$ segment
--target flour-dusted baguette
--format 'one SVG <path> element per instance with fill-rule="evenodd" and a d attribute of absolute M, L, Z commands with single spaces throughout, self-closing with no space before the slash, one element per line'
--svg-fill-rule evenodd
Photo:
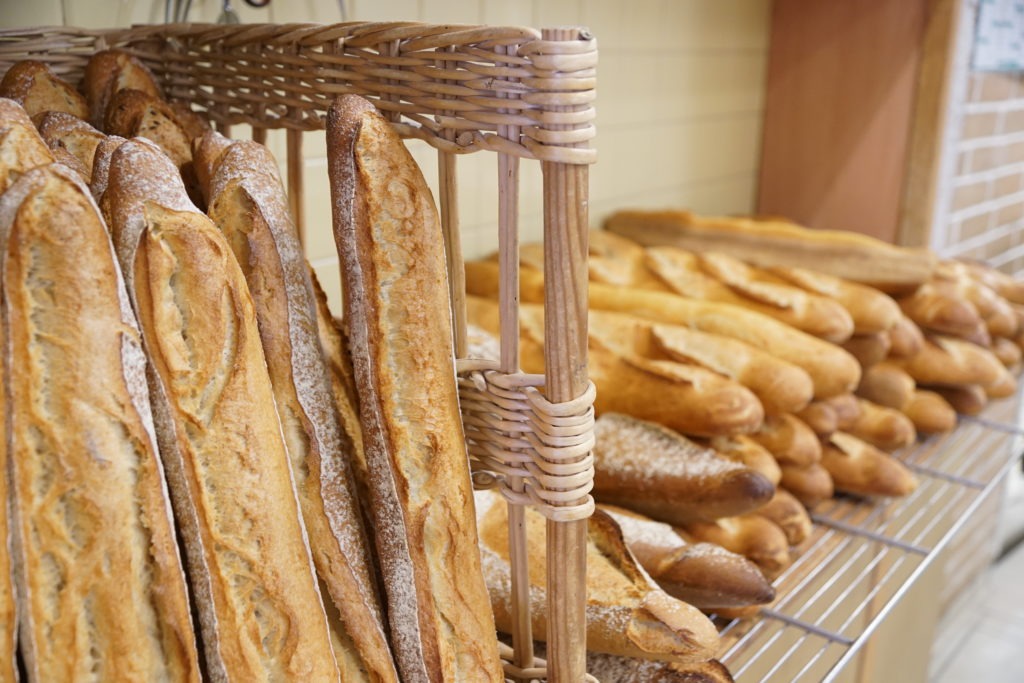
<path fill-rule="evenodd" d="M 804 506 L 790 493 L 782 488 L 777 488 L 776 492 L 771 501 L 757 510 L 755 514 L 764 517 L 779 526 L 785 534 L 790 545 L 798 545 L 809 537 L 812 529 L 811 519 Z"/>
<path fill-rule="evenodd" d="M 88 117 L 88 109 L 86 101 L 72 86 L 54 74 L 46 64 L 33 60 L 23 60 L 12 65 L 0 82 L 0 97 L 9 98 L 19 103 L 31 117 L 46 111 L 64 112 L 81 119 Z"/>
<path fill-rule="evenodd" d="M 145 379 L 146 365 L 137 328 L 104 223 L 86 187 L 65 168 L 53 164 L 29 171 L 4 194 L 0 204 L 6 327 L 5 364 L 9 374 L 11 468 L 22 648 L 31 681 L 125 680 L 200 681 L 200 671 L 184 576 L 176 542 L 166 484 L 158 455 Z"/>
<path fill-rule="evenodd" d="M 719 456 L 715 451 L 701 447 L 669 429 L 656 424 L 613 413 L 605 413 L 597 421 L 595 429 L 595 487 L 593 493 L 597 500 L 631 509 L 658 520 L 674 524 L 695 520 L 709 520 L 741 514 L 758 508 L 771 498 L 775 488 L 764 476 L 742 465 Z"/>
<path fill-rule="evenodd" d="M 814 431 L 798 418 L 791 414 L 768 417 L 758 431 L 751 434 L 750 438 L 766 448 L 780 464 L 806 466 L 820 461 L 821 457 L 820 443 Z"/>
<path fill-rule="evenodd" d="M 163 98 L 163 93 L 154 76 L 145 65 L 135 57 L 122 50 L 113 49 L 96 52 L 88 61 L 81 87 L 89 107 L 89 121 L 95 127 L 102 128 L 109 103 L 118 92 L 124 89 L 138 90 L 159 98 Z"/>
<path fill-rule="evenodd" d="M 924 390 L 915 390 L 911 398 L 900 410 L 911 420 L 919 433 L 927 434 L 946 433 L 951 431 L 955 428 L 957 421 L 956 411 L 941 395 L 935 392 Z"/>
<path fill-rule="evenodd" d="M 54 156 L 37 132 L 30 119 L 22 107 L 12 100 L 0 97 L 0 193 L 4 192 L 20 175 L 37 166 L 53 163 Z"/>
<path fill-rule="evenodd" d="M 822 398 L 854 390 L 860 376 L 860 366 L 851 355 L 829 343 L 794 329 L 775 320 L 732 305 L 688 299 L 671 294 L 624 287 L 615 287 L 592 282 L 589 287 L 589 302 L 592 309 L 627 313 L 662 323 L 678 325 L 739 340 L 802 368 L 811 376 L 816 397 Z M 496 298 L 498 289 L 498 264 L 486 262 L 471 262 L 466 264 L 467 292 L 479 296 Z M 520 295 L 522 302 L 543 303 L 543 276 L 538 272 L 523 270 L 520 279 Z"/>
<path fill-rule="evenodd" d="M 62 149 L 67 151 L 84 167 L 86 180 L 91 181 L 96 150 L 106 136 L 82 119 L 66 113 L 50 111 L 38 116 L 33 119 L 42 138 L 52 150 Z"/>
<path fill-rule="evenodd" d="M 756 514 L 748 514 L 740 516 L 719 519 L 712 522 L 693 522 L 679 527 L 684 538 L 692 542 L 703 542 L 715 544 L 747 558 L 757 565 L 768 578 L 775 578 L 791 564 L 792 560 L 786 535 L 780 527 L 773 522 Z"/>
<path fill-rule="evenodd" d="M 895 497 L 909 495 L 917 486 L 916 477 L 897 459 L 862 440 L 843 432 L 837 432 L 831 436 L 828 442 L 823 444 L 823 456 L 822 463 L 832 477 L 836 490 L 866 496 L 882 496 Z"/>
<path fill-rule="evenodd" d="M 449 299 L 440 224 L 430 191 L 413 160 L 389 124 L 365 99 L 345 95 L 334 102 L 328 112 L 327 137 L 335 239 L 342 264 L 346 323 L 350 329 L 353 364 L 360 396 L 361 419 L 373 493 L 376 540 L 384 578 L 393 649 L 404 681 L 500 680 L 502 676 L 493 618 L 480 566 L 469 468 L 456 393 Z"/>
<path fill-rule="evenodd" d="M 891 451 L 911 445 L 916 439 L 916 431 L 913 422 L 899 410 L 876 404 L 868 400 L 860 399 L 861 414 L 853 423 L 846 427 L 845 431 L 885 451 Z"/>
<path fill-rule="evenodd" d="M 111 159 L 114 153 L 127 139 L 117 136 L 111 135 L 102 140 L 97 147 L 95 152 L 91 179 L 89 185 L 91 193 L 96 201 L 100 201 L 108 185 Z"/>
<path fill-rule="evenodd" d="M 719 646 L 718 633 L 711 621 L 694 607 L 669 595 L 655 584 L 629 551 L 618 525 L 599 509 L 588 521 L 586 595 L 586 643 L 589 651 L 660 660 L 693 662 L 708 660 Z M 507 503 L 499 495 L 486 491 L 477 493 L 476 507 L 484 569 L 497 623 L 501 630 L 509 632 L 512 624 L 511 609 Z M 530 603 L 534 638 L 546 640 L 546 567 L 545 518 L 533 508 L 526 508 L 526 532 L 529 563 Z"/>
<path fill-rule="evenodd" d="M 331 628 L 336 656 L 347 680 L 398 681 L 387 638 L 371 560 L 370 548 L 349 463 L 353 449 L 332 394 L 330 378 L 318 337 L 316 305 L 310 277 L 274 158 L 263 145 L 249 141 L 233 143 L 225 152 L 210 181 L 209 216 L 226 237 L 245 276 L 253 298 L 262 345 L 318 576 L 338 611 L 344 629 Z"/>
<path fill-rule="evenodd" d="M 187 557 L 193 593 L 198 609 L 209 677 L 215 680 L 337 680 L 339 676 L 278 417 L 251 298 L 242 273 L 222 233 L 190 203 L 172 162 L 150 142 L 139 139 L 126 142 L 113 154 L 108 187 L 102 200 L 151 364 L 149 380 L 158 440 Z"/>
<path fill-rule="evenodd" d="M 598 508 L 606 513 L 618 524 L 627 545 L 640 564 L 667 593 L 696 607 L 705 610 L 767 603 L 774 599 L 775 591 L 757 567 L 744 557 L 709 543 L 688 544 L 670 525 L 650 519 L 623 508 L 602 505 Z"/>
<path fill-rule="evenodd" d="M 897 409 L 902 409 L 912 399 L 916 386 L 914 379 L 901 368 L 891 363 L 884 362 L 865 370 L 856 394 L 860 397 L 879 405 Z"/>
<path fill-rule="evenodd" d="M 620 683 L 734 683 L 734 679 L 722 663 L 714 659 L 703 662 L 685 663 L 651 661 L 643 658 L 630 658 L 600 653 L 587 652 L 587 671 L 600 681 Z"/>
<path fill-rule="evenodd" d="M 777 462 L 768 450 L 746 435 L 725 435 L 712 437 L 701 442 L 706 444 L 721 456 L 730 460 L 741 464 L 759 473 L 767 479 L 774 485 L 778 485 L 781 478 L 781 471 Z"/>
<path fill-rule="evenodd" d="M 778 277 L 817 294 L 835 299 L 847 310 L 853 320 L 854 334 L 859 335 L 873 334 L 889 330 L 896 324 L 901 315 L 900 307 L 890 296 L 874 288 L 840 278 L 816 270 L 788 267 L 778 267 L 770 270 Z"/>

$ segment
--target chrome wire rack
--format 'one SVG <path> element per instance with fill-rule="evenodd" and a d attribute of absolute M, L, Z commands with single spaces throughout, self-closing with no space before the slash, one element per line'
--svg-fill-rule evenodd
<path fill-rule="evenodd" d="M 919 476 L 919 487 L 907 498 L 875 500 L 838 498 L 819 505 L 811 512 L 815 525 L 813 535 L 798 548 L 799 557 L 775 583 L 779 599 L 756 618 L 725 622 L 722 629 L 723 651 L 719 659 L 729 667 L 737 683 L 760 681 L 834 681 L 854 661 L 889 615 L 985 502 L 1000 493 L 1000 486 L 1024 447 L 1024 433 L 1021 429 L 1021 402 L 1019 396 L 994 404 L 977 418 L 962 418 L 955 432 L 925 441 L 896 455 Z"/>

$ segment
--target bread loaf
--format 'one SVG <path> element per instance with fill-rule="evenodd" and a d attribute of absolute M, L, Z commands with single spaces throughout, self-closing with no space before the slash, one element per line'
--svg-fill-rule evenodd
<path fill-rule="evenodd" d="M 711 621 L 692 606 L 672 597 L 658 587 L 630 553 L 615 522 L 599 510 L 588 521 L 586 595 L 586 650 L 656 660 L 697 662 L 709 659 L 719 646 L 718 633 Z M 507 505 L 501 497 L 491 492 L 478 492 L 476 505 L 484 570 L 498 627 L 505 632 L 511 631 L 509 550 Z M 545 518 L 528 506 L 525 514 L 529 573 L 531 615 L 535 639 L 546 640 L 546 571 Z"/>
<path fill-rule="evenodd" d="M 626 544 L 642 567 L 668 594 L 703 610 L 708 610 L 768 603 L 774 599 L 775 591 L 757 567 L 744 557 L 715 545 L 706 543 L 689 544 L 669 525 L 649 519 L 625 509 L 612 506 L 600 506 L 601 510 L 606 513 L 618 524 Z"/>
<path fill-rule="evenodd" d="M 981 262 L 973 261 L 964 261 L 963 264 L 972 278 L 984 284 L 1009 301 L 1016 304 L 1024 304 L 1024 282 L 1015 279 L 1010 275 Z"/>
<path fill-rule="evenodd" d="M 908 495 L 917 487 L 917 480 L 905 466 L 893 457 L 856 437 L 842 432 L 836 432 L 823 446 L 823 456 L 822 463 L 832 477 L 836 490 L 866 496 L 880 496 L 895 497 Z"/>
<path fill-rule="evenodd" d="M 440 224 L 431 194 L 417 167 L 391 127 L 367 101 L 355 96 L 342 96 L 328 110 L 327 137 L 335 238 L 344 275 L 343 291 L 371 483 L 377 547 L 384 578 L 392 645 L 403 680 L 500 680 L 502 676 L 493 619 L 480 566 L 469 469 L 455 386 L 450 307 Z"/>
<path fill-rule="evenodd" d="M 750 438 L 766 448 L 781 465 L 808 466 L 821 460 L 821 447 L 816 435 L 808 426 L 793 415 L 781 415 L 766 418 L 760 430 L 751 434 Z"/>
<path fill-rule="evenodd" d="M 956 412 L 966 415 L 978 415 L 988 404 L 988 397 L 985 391 L 981 386 L 973 384 L 954 386 L 926 386 L 922 387 L 938 394 L 953 407 Z"/>
<path fill-rule="evenodd" d="M 4 192 L 20 175 L 37 166 L 53 163 L 55 157 L 38 134 L 30 119 L 20 105 L 10 99 L 0 98 L 0 193 Z"/>
<path fill-rule="evenodd" d="M 198 186 L 206 202 L 211 201 L 209 196 L 212 176 L 214 175 L 225 152 L 233 144 L 230 139 L 216 132 L 210 132 L 192 140 L 192 150 L 193 166 Z"/>
<path fill-rule="evenodd" d="M 715 544 L 749 559 L 759 567 L 766 577 L 775 578 L 790 565 L 792 560 L 789 551 L 789 546 L 785 533 L 773 522 L 756 514 L 748 514 L 743 516 L 723 518 L 710 522 L 696 522 L 685 524 L 681 528 L 684 538 L 692 542 L 705 542 Z"/>
<path fill-rule="evenodd" d="M 969 342 L 951 337 L 934 335 L 929 337 L 921 351 L 909 358 L 892 360 L 896 365 L 902 368 L 920 385 L 959 385 L 968 384 L 991 385 L 1000 380 L 1006 371 L 998 359 L 989 351 Z"/>
<path fill-rule="evenodd" d="M 89 107 L 89 121 L 96 128 L 103 128 L 107 108 L 116 93 L 124 89 L 138 90 L 158 98 L 163 98 L 162 91 L 152 73 L 137 58 L 122 50 L 112 49 L 97 52 L 88 60 L 81 88 Z"/>
<path fill-rule="evenodd" d="M 48 111 L 63 112 L 82 119 L 88 117 L 88 108 L 85 99 L 70 85 L 61 79 L 44 63 L 33 60 L 23 60 L 12 65 L 0 82 L 0 97 L 9 98 L 19 103 L 30 117 Z"/>
<path fill-rule="evenodd" d="M 42 138 L 52 150 L 63 149 L 72 155 L 85 168 L 85 179 L 91 182 L 96 149 L 106 136 L 82 119 L 63 112 L 46 112 L 34 120 Z"/>
<path fill-rule="evenodd" d="M 60 165 L 32 169 L 11 186 L 0 201 L 6 331 L 5 366 L 12 369 L 8 381 L 12 489 L 17 548 L 22 652 L 30 681 L 123 680 L 200 681 L 200 672 L 183 571 L 177 548 L 164 475 L 158 456 L 145 380 L 146 364 L 134 319 L 103 221 L 85 186 Z"/>
<path fill-rule="evenodd" d="M 595 474 L 593 494 L 598 501 L 629 508 L 657 520 L 677 525 L 694 520 L 709 520 L 741 514 L 758 508 L 771 498 L 775 488 L 765 477 L 744 466 L 721 457 L 715 451 L 698 446 L 680 435 L 659 425 L 612 413 L 605 413 L 596 421 Z"/>
<path fill-rule="evenodd" d="M 778 464 L 769 451 L 746 435 L 727 435 L 712 437 L 706 440 L 706 445 L 716 451 L 720 456 L 741 464 L 759 473 L 767 479 L 774 485 L 778 485 L 781 477 L 781 471 Z"/>
<path fill-rule="evenodd" d="M 990 383 L 983 385 L 983 389 L 988 397 L 993 399 L 1006 398 L 1015 395 L 1017 388 L 1017 381 L 1009 371 L 1004 368 L 997 379 Z"/>
<path fill-rule="evenodd" d="M 127 140 L 119 136 L 106 136 L 98 145 L 95 152 L 91 179 L 89 185 L 91 193 L 96 201 L 100 202 L 103 194 L 106 190 L 109 179 L 110 162 L 114 152 Z"/>
<path fill-rule="evenodd" d="M 1019 325 L 1011 303 L 998 294 L 995 290 L 982 281 L 974 277 L 966 265 L 956 261 L 942 261 L 937 269 L 935 283 L 951 296 L 960 297 L 968 301 L 974 306 L 991 336 L 1013 336 L 1017 332 Z"/>
<path fill-rule="evenodd" d="M 842 348 L 855 357 L 863 369 L 867 369 L 885 360 L 889 355 L 892 343 L 890 334 L 886 332 L 880 332 L 871 334 L 855 335 L 842 344 Z"/>
<path fill-rule="evenodd" d="M 819 462 L 807 466 L 781 465 L 782 474 L 780 486 L 791 493 L 802 503 L 806 506 L 811 507 L 824 500 L 831 498 L 834 494 L 834 484 L 828 471 Z"/>
<path fill-rule="evenodd" d="M 209 216 L 226 237 L 245 276 L 254 303 L 261 340 L 304 521 L 308 533 L 318 577 L 327 590 L 324 601 L 333 600 L 345 632 L 334 634 L 335 655 L 344 670 L 366 671 L 365 681 L 398 681 L 386 634 L 373 573 L 370 548 L 349 463 L 353 450 L 332 395 L 330 378 L 318 337 L 316 306 L 311 281 L 295 227 L 289 215 L 286 195 L 273 158 L 263 145 L 250 141 L 233 143 L 225 152 L 211 179 Z"/>
<path fill-rule="evenodd" d="M 893 359 L 907 358 L 916 354 L 923 348 L 925 340 L 922 331 L 912 320 L 904 315 L 899 320 L 888 332 L 890 340 L 889 356 Z"/>
<path fill-rule="evenodd" d="M 897 323 L 901 315 L 900 307 L 891 297 L 874 288 L 826 274 L 817 269 L 811 269 L 787 267 L 776 267 L 770 271 L 783 279 L 814 293 L 832 298 L 842 305 L 850 315 L 853 322 L 853 334 L 858 335 L 868 335 L 887 331 Z"/>
<path fill-rule="evenodd" d="M 339 676 L 281 431 L 250 294 L 228 244 L 210 220 L 192 206 L 170 160 L 150 143 L 141 139 L 125 142 L 114 153 L 103 203 L 151 363 L 150 385 L 157 435 L 188 560 L 193 593 L 198 609 L 209 675 L 218 680 L 337 680 Z"/>
<path fill-rule="evenodd" d="M 950 433 L 956 426 L 957 419 L 956 412 L 950 404 L 938 393 L 925 390 L 915 390 L 911 398 L 901 409 L 906 416 L 912 421 L 917 431 L 924 434 Z"/>
<path fill-rule="evenodd" d="M 838 427 L 838 418 L 834 408 L 826 402 L 818 401 L 812 403 L 793 415 L 804 423 L 818 436 L 827 436 L 835 432 Z"/>
<path fill-rule="evenodd" d="M 879 405 L 902 410 L 913 398 L 916 386 L 913 378 L 902 369 L 891 363 L 885 362 L 866 369 L 856 393 L 860 397 Z"/>
<path fill-rule="evenodd" d="M 617 683 L 733 683 L 734 680 L 725 666 L 717 660 L 713 659 L 704 662 L 686 663 L 659 662 L 641 658 L 628 658 L 599 653 L 587 652 L 587 672 L 601 681 L 613 681 Z"/>
<path fill-rule="evenodd" d="M 1022 359 L 1022 350 L 1011 339 L 1004 337 L 994 337 L 992 343 L 991 350 L 1005 367 L 1011 370 L 1017 369 L 1021 365 Z"/>
<path fill-rule="evenodd" d="M 810 536 L 812 528 L 811 519 L 803 505 L 790 493 L 784 489 L 778 487 L 771 501 L 757 510 L 756 514 L 773 522 L 781 528 L 786 535 L 788 541 L 791 546 L 799 545 Z"/>
<path fill-rule="evenodd" d="M 625 210 L 614 213 L 604 221 L 605 229 L 629 238 L 645 246 L 666 245 L 702 252 L 722 252 L 758 267 L 794 267 L 812 269 L 884 289 L 905 290 L 926 281 L 935 269 L 935 255 L 928 250 L 901 248 L 864 235 L 848 232 L 806 229 L 784 221 L 756 221 L 751 219 L 730 217 L 701 217 L 685 211 L 646 211 Z"/>
<path fill-rule="evenodd" d="M 926 330 L 971 340 L 980 345 L 987 345 L 990 339 L 984 321 L 975 306 L 951 287 L 944 286 L 941 280 L 924 284 L 911 294 L 898 299 L 899 305 L 907 316 L 920 327 Z"/>
<path fill-rule="evenodd" d="M 839 431 L 847 430 L 859 420 L 863 409 L 861 402 L 854 394 L 850 393 L 834 396 L 825 402 L 834 410 L 836 417 L 836 426 Z"/>
<path fill-rule="evenodd" d="M 860 415 L 854 423 L 845 428 L 847 432 L 885 451 L 892 451 L 912 444 L 916 439 L 916 432 L 912 421 L 899 410 L 879 405 L 867 400 L 861 399 L 860 404 L 861 408 Z"/>

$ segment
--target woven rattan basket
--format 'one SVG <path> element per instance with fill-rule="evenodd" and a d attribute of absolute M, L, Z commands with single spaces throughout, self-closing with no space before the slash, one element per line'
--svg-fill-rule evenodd
<path fill-rule="evenodd" d="M 586 519 L 592 511 L 593 390 L 587 379 L 587 312 L 586 286 L 588 167 L 593 161 L 596 43 L 585 30 L 442 26 L 413 23 L 348 23 L 333 25 L 162 25 L 103 31 L 60 28 L 0 30 L 0 74 L 18 59 L 42 60 L 71 83 L 79 83 L 87 58 L 98 50 L 116 46 L 138 55 L 157 75 L 169 97 L 183 99 L 202 109 L 224 131 L 234 124 L 251 124 L 255 139 L 263 141 L 269 128 L 287 130 L 287 174 L 291 207 L 302 232 L 302 134 L 323 129 L 325 110 L 337 95 L 355 92 L 373 101 L 403 137 L 422 139 L 438 150 L 440 206 L 448 256 L 464 422 L 478 486 L 497 486 L 509 500 L 514 628 L 512 649 L 506 653 L 506 675 L 516 680 L 540 679 L 577 683 L 585 678 L 585 571 Z M 466 361 L 464 279 L 460 246 L 456 162 L 459 154 L 487 152 L 498 154 L 498 205 L 495 209 L 500 251 L 502 330 L 500 362 Z M 520 159 L 540 161 L 543 173 L 546 300 L 546 376 L 530 376 L 518 372 L 518 175 Z M 547 663 L 533 658 L 523 517 L 523 505 L 535 505 L 547 518 L 547 557 L 558 558 L 547 567 Z"/>

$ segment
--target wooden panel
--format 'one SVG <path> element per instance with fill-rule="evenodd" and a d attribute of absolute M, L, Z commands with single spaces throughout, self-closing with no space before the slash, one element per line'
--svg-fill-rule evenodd
<path fill-rule="evenodd" d="M 896 238 L 917 69 L 927 0 L 829 0 L 776 0 L 773 12 L 758 208 L 760 213 L 784 215 L 811 227 L 854 230 L 892 241 Z"/>

